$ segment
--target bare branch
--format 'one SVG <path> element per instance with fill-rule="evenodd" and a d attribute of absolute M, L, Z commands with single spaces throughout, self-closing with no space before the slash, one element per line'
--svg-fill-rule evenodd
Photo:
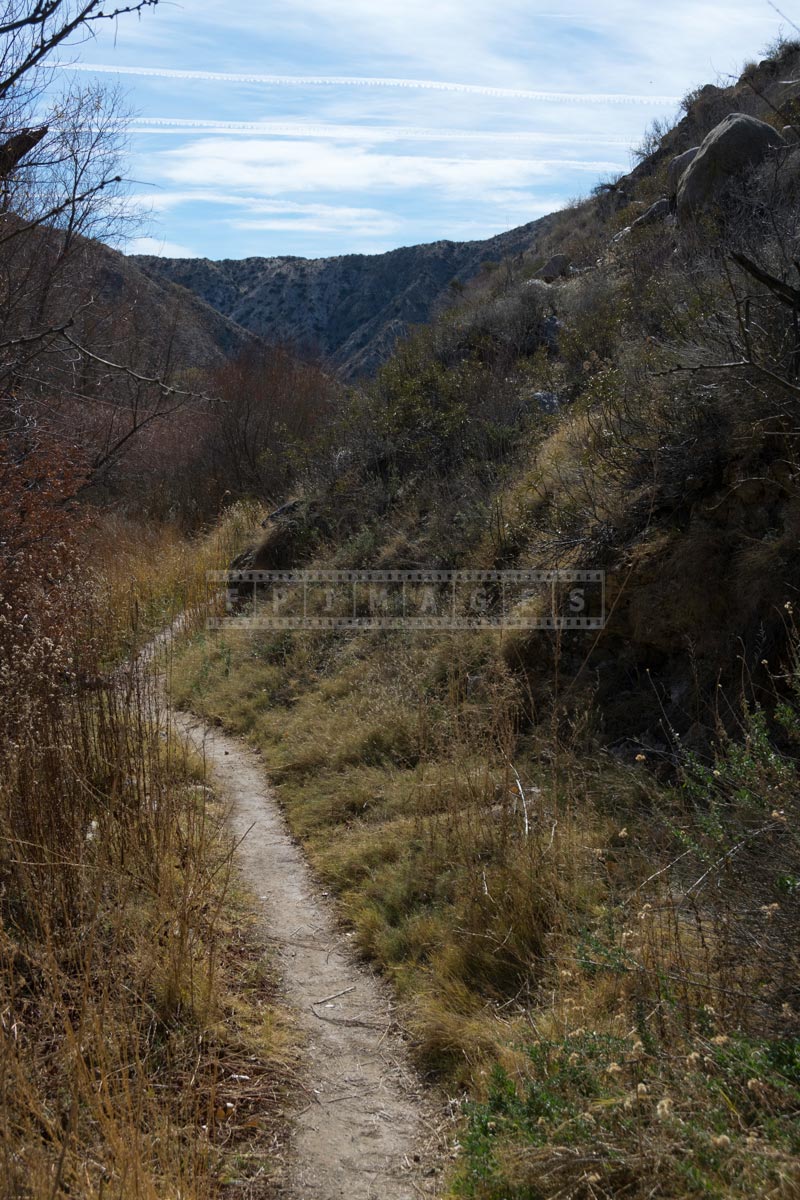
<path fill-rule="evenodd" d="M 43 341 L 52 336 L 63 334 L 74 325 L 76 319 L 72 316 L 62 324 L 44 329 L 32 334 L 18 336 L 0 341 L 0 351 L 16 346 L 36 344 Z"/>
<path fill-rule="evenodd" d="M 182 389 L 166 384 L 163 379 L 142 375 L 126 365 L 102 358 L 77 342 L 64 332 L 63 337 L 72 347 L 92 361 L 113 371 L 123 374 L 139 383 L 156 387 L 165 395 L 171 395 L 183 397 L 187 403 L 194 400 L 208 402 L 211 398 L 203 393 L 199 393 Z"/>
<path fill-rule="evenodd" d="M 754 361 L 746 359 L 721 363 L 712 363 L 679 365 L 652 373 L 653 377 L 661 377 L 684 373 L 731 371 L 749 368 L 783 388 L 794 396 L 800 396 L 800 386 L 792 383 L 774 371 Z"/>
<path fill-rule="evenodd" d="M 21 78 L 30 72 L 46 59 L 56 48 L 64 43 L 78 31 L 102 20 L 113 20 L 125 14 L 139 12 L 148 7 L 155 7 L 160 0 L 139 0 L 131 5 L 115 7 L 105 12 L 102 7 L 103 0 L 87 0 L 74 9 L 64 0 L 48 0 L 47 4 L 36 3 L 31 10 L 13 19 L 0 23 L 0 36 L 18 35 L 28 30 L 32 33 L 30 45 L 23 50 L 15 67 L 0 80 L 0 99 L 8 94 Z"/>
<path fill-rule="evenodd" d="M 800 291 L 762 269 L 740 252 L 733 251 L 731 257 L 741 268 L 766 287 L 783 303 L 795 309 L 800 308 Z"/>
<path fill-rule="evenodd" d="M 0 245 L 4 244 L 16 237 L 48 223 L 61 214 L 76 205 L 92 198 L 111 185 L 123 182 L 120 176 L 115 176 L 110 178 L 104 179 L 84 192 L 75 196 L 71 196 L 30 222 L 17 225 L 9 232 L 0 238 Z"/>

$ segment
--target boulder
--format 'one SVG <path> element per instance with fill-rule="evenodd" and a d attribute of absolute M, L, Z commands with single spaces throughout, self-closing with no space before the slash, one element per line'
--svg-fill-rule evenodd
<path fill-rule="evenodd" d="M 781 132 L 783 138 L 786 143 L 790 145 L 794 145 L 800 142 L 800 131 L 793 125 L 785 125 Z"/>
<path fill-rule="evenodd" d="M 634 229 L 648 226 L 657 222 L 662 221 L 668 217 L 671 211 L 670 200 L 665 197 L 655 202 L 649 209 L 633 222 L 631 228 Z"/>
<path fill-rule="evenodd" d="M 558 412 L 560 408 L 560 399 L 558 393 L 547 391 L 538 391 L 531 394 L 531 399 L 543 413 L 550 415 Z"/>
<path fill-rule="evenodd" d="M 568 275 L 570 270 L 570 261 L 567 255 L 563 254 L 555 254 L 536 274 L 536 278 L 543 280 L 546 283 L 551 283 Z"/>
<path fill-rule="evenodd" d="M 675 157 L 670 163 L 668 169 L 668 196 L 673 202 L 676 200 L 681 178 L 684 172 L 696 156 L 701 147 L 695 146 Z"/>
<path fill-rule="evenodd" d="M 728 116 L 707 135 L 692 161 L 682 173 L 677 194 L 677 209 L 679 220 L 684 223 L 704 211 L 721 205 L 731 182 L 762 162 L 770 151 L 786 144 L 779 132 L 771 126 L 751 116 L 735 113 Z"/>
<path fill-rule="evenodd" d="M 283 504 L 276 509 L 269 513 L 261 523 L 262 528 L 268 528 L 268 524 L 283 518 L 287 518 L 298 511 L 302 503 L 301 499 L 294 499 Z"/>

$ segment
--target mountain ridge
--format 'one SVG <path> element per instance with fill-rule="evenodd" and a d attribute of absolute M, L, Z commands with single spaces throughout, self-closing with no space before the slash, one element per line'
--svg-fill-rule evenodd
<path fill-rule="evenodd" d="M 265 340 L 289 345 L 304 355 L 321 355 L 349 381 L 375 372 L 410 326 L 428 321 L 454 284 L 463 286 L 478 274 L 484 264 L 529 254 L 556 218 L 555 213 L 487 239 L 459 242 L 443 239 L 372 255 L 354 253 L 315 259 L 291 255 L 219 260 L 133 255 L 128 259 L 149 278 L 180 285 L 240 327 Z"/>

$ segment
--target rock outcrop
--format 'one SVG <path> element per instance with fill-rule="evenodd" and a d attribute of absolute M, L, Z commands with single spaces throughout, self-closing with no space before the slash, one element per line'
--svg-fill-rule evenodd
<path fill-rule="evenodd" d="M 696 156 L 701 147 L 695 146 L 676 156 L 669 165 L 667 178 L 668 188 L 668 196 L 674 208 L 677 201 L 677 196 L 681 179 L 684 173 Z"/>
<path fill-rule="evenodd" d="M 664 220 L 670 215 L 671 207 L 669 199 L 665 197 L 658 200 L 639 217 L 633 223 L 631 228 L 636 229 L 657 223 Z"/>
<path fill-rule="evenodd" d="M 544 282 L 549 284 L 567 276 L 570 270 L 570 261 L 567 255 L 563 254 L 556 254 L 536 273 L 536 277 Z"/>
<path fill-rule="evenodd" d="M 679 220 L 684 224 L 702 213 L 723 206 L 729 185 L 760 164 L 770 152 L 786 144 L 781 134 L 770 125 L 754 117 L 739 113 L 734 113 L 725 118 L 705 138 L 697 153 L 681 175 L 677 196 L 677 209 Z"/>

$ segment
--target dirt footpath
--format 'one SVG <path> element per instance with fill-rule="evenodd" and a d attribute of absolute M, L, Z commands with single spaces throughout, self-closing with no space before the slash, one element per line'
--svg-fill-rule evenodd
<path fill-rule="evenodd" d="M 327 902 L 287 829 L 258 757 L 240 741 L 210 729 L 192 715 L 175 713 L 178 730 L 204 754 L 211 776 L 233 805 L 233 831 L 240 844 L 236 855 L 243 877 L 262 905 L 266 936 L 277 945 L 286 997 L 307 1037 L 307 1086 L 311 1088 L 295 1118 L 291 1176 L 286 1183 L 287 1195 L 294 1200 L 403 1200 L 438 1194 L 434 1130 L 441 1120 L 416 1077 L 394 1022 L 388 988 L 354 958 Z"/>

